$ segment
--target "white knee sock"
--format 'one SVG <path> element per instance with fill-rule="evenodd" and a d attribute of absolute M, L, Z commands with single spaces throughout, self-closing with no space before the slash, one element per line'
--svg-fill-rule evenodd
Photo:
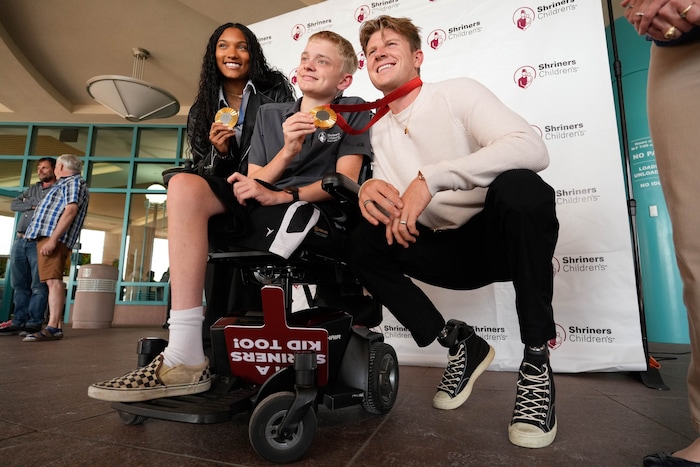
<path fill-rule="evenodd" d="M 204 362 L 205 358 L 202 339 L 203 308 L 201 306 L 185 310 L 172 310 L 168 321 L 169 325 L 169 341 L 164 353 L 164 362 L 168 367 L 173 367 L 178 364 L 193 365 L 199 365 Z"/>

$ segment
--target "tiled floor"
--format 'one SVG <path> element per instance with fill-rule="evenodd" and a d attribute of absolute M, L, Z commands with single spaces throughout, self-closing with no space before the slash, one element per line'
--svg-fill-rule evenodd
<path fill-rule="evenodd" d="M 479 380 L 468 403 L 454 411 L 439 411 L 431 407 L 431 398 L 443 371 L 437 368 L 401 367 L 399 396 L 393 410 L 386 416 L 371 415 L 358 406 L 332 411 L 321 407 L 318 414 L 318 429 L 311 447 L 299 465 L 318 466 L 575 466 L 639 466 L 645 453 L 678 449 L 694 438 L 687 414 L 684 376 L 688 361 L 687 346 L 651 345 L 652 354 L 662 361 L 661 375 L 670 391 L 651 390 L 641 383 L 636 374 L 618 373 L 560 374 L 556 376 L 559 434 L 551 447 L 534 451 L 513 446 L 507 440 L 507 427 L 514 400 L 516 373 L 487 371 Z M 0 402 L 0 464 L 6 466 L 93 466 L 112 465 L 127 466 L 218 465 L 253 466 L 268 464 L 254 452 L 248 441 L 247 414 L 237 415 L 232 422 L 198 425 L 149 419 L 143 425 L 125 425 L 107 402 L 92 400 L 85 395 L 88 384 L 130 371 L 136 363 L 136 341 L 143 336 L 168 337 L 162 328 L 118 328 L 90 330 L 68 328 L 62 341 L 24 344 L 19 337 L 0 337 Z"/>

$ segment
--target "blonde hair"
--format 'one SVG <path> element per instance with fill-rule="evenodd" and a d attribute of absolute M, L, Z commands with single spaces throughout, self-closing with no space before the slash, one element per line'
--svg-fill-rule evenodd
<path fill-rule="evenodd" d="M 358 60 L 354 49 L 351 43 L 342 36 L 332 31 L 324 30 L 315 33 L 309 37 L 308 41 L 317 40 L 325 40 L 336 45 L 337 49 L 343 63 L 342 70 L 343 72 L 351 75 L 355 73 L 358 67 Z"/>
<path fill-rule="evenodd" d="M 372 35 L 377 32 L 381 32 L 386 29 L 390 29 L 394 31 L 405 38 L 408 42 L 412 52 L 421 49 L 421 45 L 420 28 L 414 25 L 409 18 L 399 18 L 383 15 L 371 20 L 366 21 L 362 26 L 360 32 L 360 44 L 364 53 L 366 53 L 366 48 L 369 40 Z"/>

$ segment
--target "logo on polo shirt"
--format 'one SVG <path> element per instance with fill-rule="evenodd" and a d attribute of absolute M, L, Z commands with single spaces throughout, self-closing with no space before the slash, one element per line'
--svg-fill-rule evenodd
<path fill-rule="evenodd" d="M 335 132 L 319 131 L 317 138 L 320 143 L 334 143 L 339 141 L 342 137 L 342 132 Z"/>

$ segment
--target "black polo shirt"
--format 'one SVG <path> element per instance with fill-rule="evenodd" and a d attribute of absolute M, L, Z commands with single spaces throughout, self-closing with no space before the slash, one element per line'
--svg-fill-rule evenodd
<path fill-rule="evenodd" d="M 288 185 L 305 186 L 320 180 L 325 174 L 336 170 L 336 161 L 342 156 L 357 154 L 371 156 L 369 132 L 365 132 L 359 135 L 347 135 L 337 124 L 329 129 L 319 129 L 305 138 L 301 151 L 287 167 L 279 180 L 275 185 L 280 188 Z M 258 112 L 248 162 L 260 166 L 266 166 L 284 146 L 284 137 L 281 124 L 290 116 L 299 111 L 301 103 L 301 98 L 295 102 L 287 103 L 274 103 L 263 105 Z M 343 116 L 352 128 L 364 128 L 371 118 L 369 110 L 363 112 L 343 113 Z M 364 103 L 364 100 L 358 97 L 342 97 L 332 102 L 340 104 L 355 104 Z"/>

